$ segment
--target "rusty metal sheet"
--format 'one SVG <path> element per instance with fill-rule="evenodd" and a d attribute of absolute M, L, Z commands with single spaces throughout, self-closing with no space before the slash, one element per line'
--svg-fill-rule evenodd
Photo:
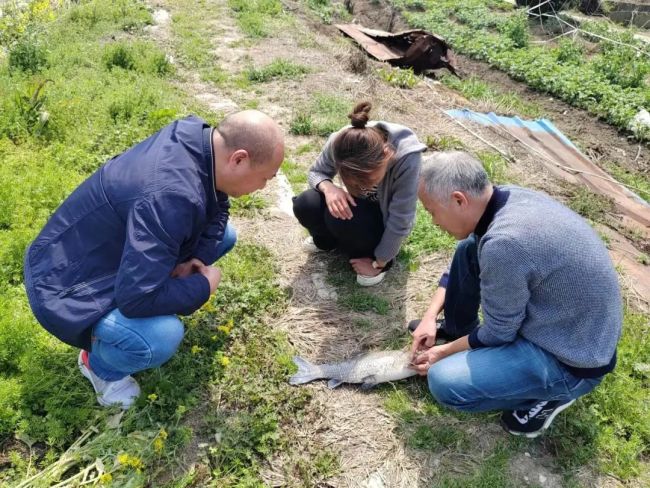
<path fill-rule="evenodd" d="M 632 223 L 635 228 L 646 235 L 650 235 L 650 204 L 624 186 L 617 182 L 606 172 L 597 166 L 578 150 L 576 146 L 568 139 L 547 119 L 529 121 L 514 117 L 504 117 L 491 113 L 485 114 L 464 109 L 460 110 L 450 110 L 445 112 L 454 118 L 474 121 L 481 124 L 498 126 L 538 154 L 545 156 L 539 159 L 553 174 L 572 183 L 585 185 L 594 192 L 611 198 L 619 212 L 626 217 L 625 221 Z"/>
<path fill-rule="evenodd" d="M 337 24 L 336 27 L 344 33 L 358 42 L 361 47 L 379 61 L 387 61 L 399 59 L 403 56 L 403 52 L 396 51 L 370 37 L 367 33 L 363 32 L 364 29 L 357 25 L 353 24 Z M 379 33 L 384 31 L 375 31 Z"/>
<path fill-rule="evenodd" d="M 408 30 L 394 33 L 371 29 L 355 24 L 337 24 L 336 27 L 354 40 L 369 54 L 380 61 L 388 62 L 394 66 L 402 68 L 412 68 L 417 74 L 432 70 L 446 68 L 454 75 L 458 76 L 453 55 L 445 39 L 432 33 L 419 29 Z"/>

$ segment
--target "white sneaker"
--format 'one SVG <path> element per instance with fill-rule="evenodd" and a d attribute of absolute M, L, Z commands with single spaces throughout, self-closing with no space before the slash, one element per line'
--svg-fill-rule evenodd
<path fill-rule="evenodd" d="M 126 410 L 133 404 L 140 394 L 140 388 L 136 380 L 130 376 L 126 376 L 120 380 L 111 382 L 103 380 L 94 374 L 86 365 L 83 359 L 84 354 L 88 355 L 86 351 L 82 350 L 79 355 L 78 360 L 78 365 L 81 372 L 91 383 L 97 394 L 97 399 L 100 405 L 107 407 L 120 405 L 122 409 Z"/>
<path fill-rule="evenodd" d="M 382 272 L 375 276 L 369 276 L 357 274 L 357 283 L 361 286 L 367 287 L 376 285 L 382 282 L 387 272 Z"/>

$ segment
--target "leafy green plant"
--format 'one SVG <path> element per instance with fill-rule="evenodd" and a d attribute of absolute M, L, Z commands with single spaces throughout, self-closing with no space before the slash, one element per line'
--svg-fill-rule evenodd
<path fill-rule="evenodd" d="M 554 50 L 558 63 L 577 65 L 584 61 L 584 49 L 582 45 L 576 41 L 571 39 L 561 39 L 558 43 L 558 47 L 554 49 Z"/>
<path fill-rule="evenodd" d="M 294 79 L 299 77 L 302 75 L 310 72 L 309 67 L 294 63 L 289 60 L 281 58 L 279 58 L 260 68 L 249 68 L 246 72 L 246 76 L 251 82 L 262 83 L 270 81 L 274 79 Z"/>
<path fill-rule="evenodd" d="M 234 12 L 240 27 L 244 33 L 253 38 L 261 38 L 268 37 L 274 31 L 274 25 L 281 17 L 283 12 L 282 7 L 282 3 L 278 0 L 228 0 L 228 5 Z"/>
<path fill-rule="evenodd" d="M 503 184 L 508 182 L 506 176 L 507 161 L 498 153 L 490 151 L 481 151 L 477 155 L 488 175 L 488 177 L 493 184 Z"/>
<path fill-rule="evenodd" d="M 22 71 L 28 73 L 37 73 L 48 66 L 47 57 L 47 52 L 41 44 L 35 41 L 33 37 L 26 35 L 17 40 L 13 46 L 9 49 L 8 64 L 9 68 Z"/>
<path fill-rule="evenodd" d="M 511 16 L 505 23 L 501 25 L 501 32 L 510 39 L 516 48 L 523 48 L 528 45 L 530 36 L 528 28 L 528 17 L 523 13 Z"/>
<path fill-rule="evenodd" d="M 106 68 L 110 70 L 117 67 L 127 70 L 131 70 L 135 69 L 136 64 L 134 55 L 131 48 L 128 44 L 119 42 L 108 46 L 104 53 L 104 57 L 103 57 Z"/>
<path fill-rule="evenodd" d="M 240 197 L 231 199 L 231 212 L 233 215 L 251 217 L 259 213 L 264 209 L 268 207 L 268 202 L 262 197 L 258 195 L 252 194 L 250 195 L 244 195 Z"/>
<path fill-rule="evenodd" d="M 281 171 L 287 178 L 291 186 L 294 193 L 297 194 L 305 190 L 307 186 L 307 168 L 304 167 L 295 162 L 284 160 L 281 166 Z"/>
<path fill-rule="evenodd" d="M 579 187 L 571 197 L 569 203 L 569 207 L 577 213 L 589 220 L 596 222 L 602 221 L 607 214 L 613 210 L 613 202 L 608 198 L 593 192 L 583 187 Z"/>
<path fill-rule="evenodd" d="M 381 78 L 389 84 L 389 85 L 400 88 L 412 88 L 417 85 L 419 80 L 411 68 L 404 69 L 396 68 L 378 68 L 377 73 Z"/>
<path fill-rule="evenodd" d="M 445 136 L 447 135 L 438 136 L 426 135 L 425 143 L 429 149 L 436 151 L 441 151 L 464 150 L 465 146 L 463 142 L 459 139 L 453 136 Z"/>
<path fill-rule="evenodd" d="M 290 123 L 290 132 L 297 135 L 316 135 L 325 137 L 345 126 L 347 122 L 346 115 L 350 109 L 350 105 L 348 101 L 335 95 L 324 93 L 315 93 L 307 106 L 300 109 L 294 116 Z"/>

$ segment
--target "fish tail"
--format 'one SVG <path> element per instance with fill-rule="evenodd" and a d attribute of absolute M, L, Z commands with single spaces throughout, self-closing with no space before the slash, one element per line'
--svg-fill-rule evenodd
<path fill-rule="evenodd" d="M 298 367 L 298 372 L 289 378 L 289 382 L 291 385 L 295 385 L 307 383 L 322 377 L 321 369 L 317 366 L 298 356 L 293 357 L 294 364 Z"/>

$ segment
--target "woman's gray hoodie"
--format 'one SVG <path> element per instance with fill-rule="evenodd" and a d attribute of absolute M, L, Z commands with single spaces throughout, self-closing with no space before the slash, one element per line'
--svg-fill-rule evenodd
<path fill-rule="evenodd" d="M 367 125 L 381 128 L 388 136 L 388 142 L 395 150 L 393 161 L 389 166 L 386 175 L 376 188 L 385 228 L 382 238 L 375 249 L 375 258 L 384 261 L 389 261 L 397 255 L 404 239 L 411 231 L 415 218 L 417 199 L 417 191 L 421 162 L 421 153 L 427 150 L 426 145 L 422 144 L 412 130 L 404 126 L 382 121 L 370 121 Z M 332 180 L 337 172 L 332 154 L 332 142 L 339 133 L 350 126 L 346 126 L 339 131 L 330 135 L 321 153 L 310 169 L 308 177 L 309 185 L 316 190 L 318 184 L 325 180 Z"/>

